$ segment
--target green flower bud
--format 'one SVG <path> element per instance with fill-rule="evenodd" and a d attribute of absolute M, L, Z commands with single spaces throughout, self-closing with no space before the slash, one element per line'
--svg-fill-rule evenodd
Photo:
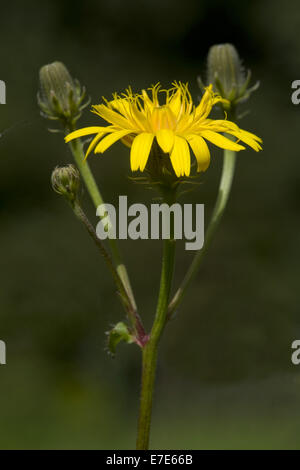
<path fill-rule="evenodd" d="M 219 94 L 229 102 L 225 103 L 221 103 L 222 108 L 227 111 L 231 110 L 236 107 L 236 105 L 247 100 L 252 92 L 256 90 L 259 86 L 259 82 L 248 89 L 251 77 L 250 69 L 246 73 L 236 49 L 232 44 L 221 44 L 212 46 L 209 50 L 207 60 L 207 68 L 206 81 L 207 85 L 212 84 L 215 92 Z M 199 76 L 198 81 L 200 88 L 206 88 Z"/>
<path fill-rule="evenodd" d="M 51 177 L 51 181 L 54 191 L 63 196 L 70 202 L 73 203 L 76 201 L 78 194 L 80 186 L 80 176 L 79 172 L 75 166 L 70 164 L 64 167 L 56 167 L 53 171 Z"/>
<path fill-rule="evenodd" d="M 67 129 L 72 129 L 75 123 L 80 116 L 82 110 L 86 107 L 88 103 L 83 103 L 85 95 L 85 89 L 81 88 L 80 84 L 77 80 L 72 78 L 69 72 L 63 63 L 59 62 L 53 62 L 52 64 L 46 65 L 41 68 L 39 73 L 40 81 L 40 90 L 38 94 L 38 101 L 43 117 L 55 120 L 60 120 Z"/>

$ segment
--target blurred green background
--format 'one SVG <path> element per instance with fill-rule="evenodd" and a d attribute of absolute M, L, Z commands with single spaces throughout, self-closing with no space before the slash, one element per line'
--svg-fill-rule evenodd
<path fill-rule="evenodd" d="M 7 365 L 0 367 L 0 448 L 122 449 L 134 447 L 141 356 L 136 346 L 121 346 L 114 361 L 105 352 L 105 331 L 124 316 L 104 265 L 95 248 L 65 202 L 51 190 L 49 179 L 54 165 L 71 162 L 71 155 L 63 142 L 62 134 L 50 134 L 46 129 L 53 124 L 40 118 L 36 102 L 39 67 L 50 62 L 61 59 L 87 89 L 93 104 L 130 85 L 137 91 L 158 81 L 167 87 L 173 79 L 188 81 L 195 100 L 200 96 L 195 78 L 205 70 L 205 56 L 213 43 L 233 42 L 261 85 L 248 104 L 251 112 L 239 125 L 264 137 L 264 152 L 257 154 L 249 149 L 239 155 L 236 176 L 227 212 L 214 243 L 176 318 L 166 331 L 161 347 L 153 416 L 152 448 L 195 449 L 300 449 L 300 368 L 291 364 L 291 342 L 300 338 L 299 289 L 300 196 L 299 109 L 291 103 L 291 81 L 300 78 L 299 2 L 292 0 L 287 4 L 279 0 L 226 1 L 172 0 L 38 1 L 9 1 L 1 6 L 0 31 L 0 78 L 7 84 L 7 104 L 0 107 L 0 195 L 1 229 L 0 338 L 7 343 Z M 159 279 L 161 246 L 159 241 L 126 241 L 121 244 L 137 296 L 140 311 L 149 329 L 155 306 Z M 127 194 L 130 203 L 150 201 L 150 192 L 130 181 L 128 149 L 118 143 L 102 157 L 90 156 L 90 162 L 107 202 L 117 202 L 118 194 Z M 202 184 L 184 200 L 205 204 L 207 220 L 213 206 L 221 167 L 221 153 L 214 149 L 211 167 L 201 178 Z M 192 255 L 179 246 L 174 287 L 181 281 Z M 78 125 L 99 124 L 97 118 L 86 109 Z M 96 223 L 95 212 L 85 193 L 84 203 L 91 219 Z"/>

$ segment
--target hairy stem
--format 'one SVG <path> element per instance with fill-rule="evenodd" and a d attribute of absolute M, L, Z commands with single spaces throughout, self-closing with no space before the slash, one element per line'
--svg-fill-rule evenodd
<path fill-rule="evenodd" d="M 158 347 L 160 339 L 166 323 L 167 317 L 167 311 L 171 288 L 174 268 L 175 254 L 175 241 L 172 233 L 170 239 L 164 240 L 161 277 L 160 284 L 157 307 L 155 316 L 149 340 L 143 350 L 142 367 L 142 375 L 140 404 L 136 450 L 148 450 L 149 444 L 153 395 L 157 361 Z"/>
<path fill-rule="evenodd" d="M 133 307 L 127 291 L 125 288 L 120 276 L 114 266 L 112 259 L 99 238 L 98 237 L 93 227 L 77 200 L 72 204 L 72 208 L 77 218 L 82 222 L 104 259 L 108 268 L 111 273 L 125 309 L 135 331 L 136 337 L 142 341 L 145 336 L 146 336 L 140 319 L 136 311 Z"/>
<path fill-rule="evenodd" d="M 80 172 L 92 200 L 96 208 L 104 202 L 96 182 L 88 164 L 84 159 L 83 145 L 80 139 L 77 139 L 69 143 L 70 148 L 77 166 Z M 132 290 L 127 270 L 122 260 L 122 257 L 116 239 L 109 239 L 110 246 L 113 260 L 116 266 L 116 269 L 122 281 L 130 299 L 133 307 L 136 311 L 136 302 Z"/>

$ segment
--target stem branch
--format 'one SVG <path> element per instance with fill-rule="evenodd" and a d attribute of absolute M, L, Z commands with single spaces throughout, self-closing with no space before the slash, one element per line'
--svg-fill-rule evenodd
<path fill-rule="evenodd" d="M 91 198 L 96 208 L 104 202 L 96 182 L 87 162 L 84 161 L 84 152 L 82 143 L 80 139 L 76 139 L 69 144 L 72 153 L 77 166 L 85 183 Z M 122 281 L 130 299 L 133 307 L 136 311 L 136 305 L 130 282 L 126 268 L 122 260 L 121 252 L 120 251 L 116 239 L 109 239 L 112 256 L 116 266 L 116 269 Z"/>
<path fill-rule="evenodd" d="M 86 215 L 82 209 L 78 201 L 76 201 L 72 204 L 72 208 L 76 216 L 83 224 L 105 260 L 106 264 L 112 275 L 123 304 L 126 311 L 134 329 L 137 339 L 143 341 L 144 337 L 146 337 L 141 321 L 136 310 L 132 305 L 131 300 L 119 274 L 115 268 L 111 258 L 101 241 L 97 236 L 93 226 L 88 219 Z"/>
<path fill-rule="evenodd" d="M 223 166 L 217 199 L 210 222 L 205 235 L 205 240 L 203 248 L 197 252 L 191 265 L 187 272 L 185 277 L 181 285 L 175 294 L 169 305 L 168 312 L 168 319 L 170 319 L 178 307 L 182 300 L 190 283 L 194 278 L 209 247 L 212 241 L 220 222 L 227 204 L 232 184 L 235 169 L 236 155 L 234 151 L 228 150 L 224 150 Z"/>

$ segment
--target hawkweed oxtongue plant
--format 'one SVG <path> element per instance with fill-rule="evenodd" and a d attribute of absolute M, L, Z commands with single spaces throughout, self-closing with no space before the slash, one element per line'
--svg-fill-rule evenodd
<path fill-rule="evenodd" d="M 251 95 L 239 57 L 233 46 L 221 45 L 211 48 L 208 58 L 209 82 L 203 88 L 203 96 L 199 103 L 194 103 L 186 83 L 174 82 L 171 88 L 165 90 L 158 84 L 135 94 L 130 88 L 121 94 L 114 94 L 112 99 L 93 106 L 92 111 L 108 124 L 77 129 L 75 125 L 82 109 L 80 94 L 73 89 L 75 83 L 63 64 L 54 63 L 47 66 L 47 74 L 40 73 L 42 89 L 48 90 L 44 95 L 41 108 L 45 116 L 61 120 L 66 135 L 65 140 L 69 145 L 78 169 L 71 165 L 55 169 L 52 176 L 52 187 L 67 200 L 97 246 L 111 273 L 127 316 L 126 320 L 118 323 L 108 334 L 108 347 L 113 355 L 119 341 L 138 344 L 142 353 L 142 377 L 136 449 L 148 449 L 149 443 L 152 403 L 159 343 L 167 322 L 178 308 L 206 253 L 222 217 L 229 195 L 234 174 L 236 153 L 244 150 L 246 145 L 257 151 L 261 150 L 261 138 L 237 126 L 236 110 L 239 104 Z M 192 161 L 196 163 L 196 172 L 205 172 L 210 165 L 210 144 L 224 149 L 223 168 L 215 207 L 207 229 L 203 248 L 197 252 L 181 284 L 171 299 L 171 292 L 175 255 L 175 242 L 172 224 L 169 239 L 163 240 L 161 277 L 156 310 L 151 330 L 146 333 L 136 305 L 126 269 L 116 240 L 109 239 L 110 253 L 96 234 L 95 230 L 81 207 L 79 195 L 80 174 L 96 207 L 104 202 L 86 159 L 90 153 L 102 154 L 118 140 L 130 149 L 130 165 L 132 172 L 143 172 L 142 179 L 160 193 L 161 200 L 170 205 L 177 201 L 180 186 L 194 178 Z M 211 112 L 216 105 L 223 110 L 222 119 L 211 119 Z M 84 153 L 82 139 L 92 135 L 90 143 Z M 67 119 L 65 112 L 67 106 Z"/>

